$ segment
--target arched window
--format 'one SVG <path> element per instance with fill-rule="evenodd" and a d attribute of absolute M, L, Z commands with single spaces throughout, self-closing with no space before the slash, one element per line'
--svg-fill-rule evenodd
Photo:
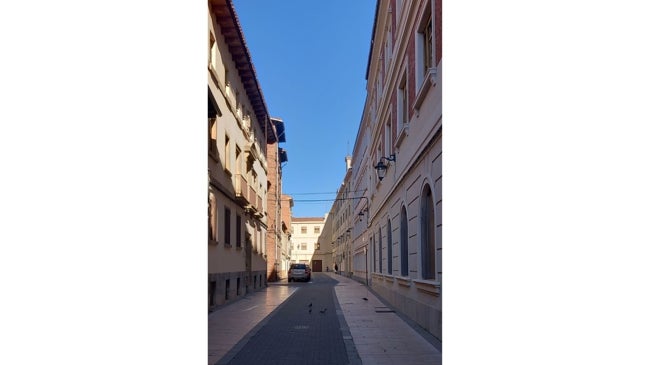
<path fill-rule="evenodd" d="M 379 272 L 382 273 L 383 271 L 383 249 L 381 233 L 381 228 L 379 228 L 378 230 L 378 234 L 379 252 Z"/>
<path fill-rule="evenodd" d="M 387 270 L 388 274 L 392 274 L 392 260 L 393 262 L 392 248 L 393 244 L 392 239 L 392 231 L 390 217 L 388 218 L 387 227 Z"/>
<path fill-rule="evenodd" d="M 405 207 L 402 205 L 400 216 L 400 248 L 401 270 L 401 276 L 409 276 L 408 259 L 408 221 Z"/>
<path fill-rule="evenodd" d="M 420 217 L 420 230 L 422 275 L 422 279 L 435 279 L 436 265 L 435 254 L 436 256 L 435 237 L 434 204 L 432 191 L 429 185 L 425 185 L 421 198 L 420 204 L 421 208 Z"/>

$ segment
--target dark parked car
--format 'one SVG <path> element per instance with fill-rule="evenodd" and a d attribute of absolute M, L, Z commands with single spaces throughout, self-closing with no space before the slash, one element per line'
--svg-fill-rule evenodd
<path fill-rule="evenodd" d="M 306 264 L 291 264 L 290 268 L 288 272 L 288 282 L 299 280 L 309 281 L 311 274 L 308 269 Z"/>

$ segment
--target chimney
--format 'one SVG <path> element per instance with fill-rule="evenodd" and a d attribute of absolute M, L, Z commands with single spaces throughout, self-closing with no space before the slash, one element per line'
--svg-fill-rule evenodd
<path fill-rule="evenodd" d="M 350 157 L 349 155 L 345 157 L 346 165 L 346 171 L 350 169 L 351 169 L 351 164 L 352 160 L 351 155 Z"/>

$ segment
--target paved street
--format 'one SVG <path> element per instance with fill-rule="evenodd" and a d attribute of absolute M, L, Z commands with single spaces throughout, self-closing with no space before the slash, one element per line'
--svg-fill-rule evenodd
<path fill-rule="evenodd" d="M 312 281 L 307 283 L 295 283 L 290 285 L 301 287 L 298 292 L 286 301 L 263 327 L 253 335 L 228 364 L 263 364 L 267 363 L 288 364 L 304 363 L 317 365 L 342 364 L 348 363 L 347 355 L 336 311 L 333 287 L 337 282 L 328 276 L 314 273 Z"/>
<path fill-rule="evenodd" d="M 364 286 L 353 280 L 331 273 L 314 273 L 310 283 L 289 283 L 285 281 L 271 284 L 267 288 L 217 310 L 209 315 L 209 351 L 208 364 L 327 364 L 420 364 L 424 365 L 441 364 L 441 353 L 428 338 L 388 308 Z"/>

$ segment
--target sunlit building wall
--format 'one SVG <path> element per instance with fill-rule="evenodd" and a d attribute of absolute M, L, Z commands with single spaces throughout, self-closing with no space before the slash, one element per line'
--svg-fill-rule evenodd
<path fill-rule="evenodd" d="M 293 232 L 291 239 L 293 246 L 291 250 L 291 263 L 304 263 L 310 265 L 313 272 L 317 272 L 326 271 L 327 267 L 333 268 L 331 245 L 319 241 L 326 218 L 322 217 L 292 217 L 291 222 Z"/>
<path fill-rule="evenodd" d="M 268 165 L 267 175 L 268 179 L 267 183 L 268 189 L 267 201 L 268 215 L 267 219 L 268 225 L 266 240 L 267 280 L 273 282 L 282 278 L 283 262 L 283 248 L 285 252 L 283 237 L 287 233 L 283 231 L 283 224 L 281 208 L 282 188 L 282 165 L 288 161 L 287 151 L 279 146 L 279 142 L 286 142 L 284 124 L 283 120 L 279 118 L 270 118 L 276 132 L 278 143 L 267 143 L 267 154 L 266 154 Z"/>
<path fill-rule="evenodd" d="M 353 232 L 353 277 L 360 282 L 366 282 L 385 300 L 441 340 L 442 296 L 442 54 L 441 0 L 378 0 L 367 72 L 367 97 L 352 157 L 353 169 L 350 183 L 352 190 L 366 197 L 355 202 L 353 212 L 361 218 L 355 221 Z M 380 180 L 377 167 L 380 163 L 386 166 L 384 178 Z"/>
<path fill-rule="evenodd" d="M 277 136 L 268 114 L 267 109 L 231 0 L 208 0 L 207 70 L 208 86 L 208 290 L 208 306 L 209 310 L 243 296 L 249 292 L 266 286 L 267 269 L 266 260 L 266 235 L 268 227 L 267 209 L 268 165 L 266 158 L 267 144 L 277 143 Z"/>
<path fill-rule="evenodd" d="M 287 273 L 291 262 L 292 244 L 292 210 L 294 203 L 293 198 L 289 195 L 283 194 L 281 200 L 282 235 L 281 256 L 281 268 L 279 272 L 280 278 L 286 278 Z"/>
<path fill-rule="evenodd" d="M 331 231 L 331 236 L 333 261 L 337 266 L 340 274 L 351 277 L 353 273 L 352 260 L 352 238 L 354 234 L 354 221 L 358 218 L 353 213 L 353 208 L 355 201 L 360 200 L 352 189 L 350 184 L 352 173 L 352 160 L 351 156 L 346 156 L 345 160 L 346 164 L 346 173 L 343 182 L 337 191 L 336 198 L 327 217 L 328 217 L 329 231 Z"/>

